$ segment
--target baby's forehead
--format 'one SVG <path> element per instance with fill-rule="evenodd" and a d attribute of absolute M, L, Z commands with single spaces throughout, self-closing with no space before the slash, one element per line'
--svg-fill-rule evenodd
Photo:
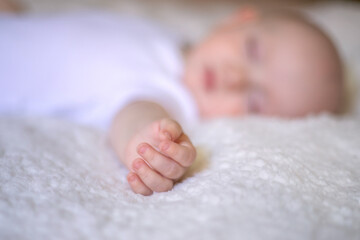
<path fill-rule="evenodd" d="M 327 38 L 321 29 L 309 21 L 304 18 L 296 17 L 297 18 L 283 17 L 263 17 L 265 18 L 260 18 L 255 27 L 257 27 L 267 32 L 275 34 L 280 34 L 284 36 L 292 37 L 296 37 L 300 39 L 310 36 L 314 38 Z"/>
<path fill-rule="evenodd" d="M 273 23 L 270 21 L 260 23 L 263 29 L 267 46 L 271 50 L 271 54 L 276 55 L 281 55 L 282 58 L 286 58 L 286 62 L 284 64 L 292 64 L 299 68 L 301 67 L 303 71 L 307 70 L 312 71 L 328 71 L 328 68 L 339 68 L 339 64 L 340 60 L 336 49 L 330 39 L 323 31 L 309 23 L 300 21 L 301 20 L 286 21 L 286 19 L 281 18 Z"/>
<path fill-rule="evenodd" d="M 335 47 L 325 33 L 314 25 L 297 19 L 290 21 L 284 18 L 278 18 L 271 21 L 264 21 L 259 23 L 275 40 L 272 55 L 276 55 L 277 59 L 277 72 L 283 75 L 282 77 L 275 77 L 274 87 L 280 88 L 276 91 L 283 91 L 278 96 L 282 98 L 278 100 L 284 102 L 290 100 L 295 100 L 302 106 L 306 106 L 312 108 L 329 105 L 327 108 L 331 108 L 329 103 L 331 98 L 335 99 L 341 89 L 342 73 L 341 62 Z"/>

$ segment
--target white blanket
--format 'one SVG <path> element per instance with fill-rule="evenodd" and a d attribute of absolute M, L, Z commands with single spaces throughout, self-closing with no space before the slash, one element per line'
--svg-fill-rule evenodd
<path fill-rule="evenodd" d="M 354 115 L 341 118 L 325 115 L 293 121 L 260 118 L 226 119 L 205 123 L 194 128 L 190 134 L 194 143 L 198 146 L 199 157 L 187 177 L 170 192 L 145 197 L 132 193 L 125 179 L 127 171 L 116 159 L 107 145 L 105 132 L 57 120 L 45 119 L 0 117 L 0 239 L 255 239 L 360 239 L 360 104 L 356 103 Z M 360 21 L 360 5 L 342 5 L 336 4 L 311 9 L 307 11 L 334 36 L 355 79 L 360 80 L 360 33 L 357 26 Z"/>
<path fill-rule="evenodd" d="M 300 239 L 360 239 L 360 119 L 337 119 L 327 116 L 320 116 L 297 121 L 252 118 L 214 121 L 204 124 L 191 133 L 192 139 L 199 149 L 199 157 L 190 175 L 169 192 L 145 197 L 132 193 L 125 179 L 126 170 L 110 152 L 104 135 L 92 129 L 76 126 L 61 121 L 36 119 L 24 120 L 5 118 L 0 119 L 0 239 Z"/>

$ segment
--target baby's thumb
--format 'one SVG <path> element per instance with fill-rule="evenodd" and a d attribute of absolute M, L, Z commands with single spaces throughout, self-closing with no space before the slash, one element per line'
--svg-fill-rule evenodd
<path fill-rule="evenodd" d="M 183 133 L 182 129 L 179 123 L 178 123 L 174 120 L 165 118 L 160 121 L 160 139 L 163 140 L 169 140 L 174 141 L 180 137 Z"/>

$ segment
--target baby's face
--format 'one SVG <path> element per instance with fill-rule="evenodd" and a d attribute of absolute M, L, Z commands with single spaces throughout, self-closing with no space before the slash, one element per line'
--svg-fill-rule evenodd
<path fill-rule="evenodd" d="M 285 21 L 278 20 L 275 25 L 260 21 L 250 21 L 225 24 L 216 30 L 206 39 L 190 52 L 186 62 L 184 81 L 194 96 L 199 107 L 201 116 L 207 118 L 253 114 L 268 115 L 287 117 L 297 117 L 326 110 L 333 111 L 337 108 L 340 96 L 340 86 L 337 81 L 330 81 L 329 76 L 339 75 L 340 67 L 335 55 L 324 42 L 319 34 L 315 34 L 310 30 L 303 26 Z"/>

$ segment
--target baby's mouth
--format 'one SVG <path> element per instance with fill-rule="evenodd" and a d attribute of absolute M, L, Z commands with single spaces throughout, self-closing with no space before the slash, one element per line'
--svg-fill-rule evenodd
<path fill-rule="evenodd" d="M 204 70 L 204 82 L 205 90 L 207 91 L 211 91 L 215 89 L 215 74 L 213 70 L 209 67 L 205 67 Z"/>

